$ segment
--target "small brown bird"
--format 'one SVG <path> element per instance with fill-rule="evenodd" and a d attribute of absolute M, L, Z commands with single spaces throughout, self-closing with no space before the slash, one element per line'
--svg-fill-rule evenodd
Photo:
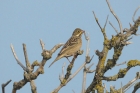
<path fill-rule="evenodd" d="M 82 41 L 81 37 L 84 32 L 84 31 L 79 28 L 76 28 L 73 33 L 69 40 L 67 41 L 59 53 L 55 60 L 51 63 L 49 67 L 55 62 L 60 59 L 64 57 L 66 57 L 68 60 L 68 57 L 73 56 L 74 56 L 75 53 L 79 50 L 80 50 L 80 49 L 82 45 Z"/>

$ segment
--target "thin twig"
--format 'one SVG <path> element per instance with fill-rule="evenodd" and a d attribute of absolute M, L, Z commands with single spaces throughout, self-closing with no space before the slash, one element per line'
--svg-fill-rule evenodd
<path fill-rule="evenodd" d="M 106 27 L 109 15 L 108 14 L 104 27 L 105 30 L 105 26 Z"/>
<path fill-rule="evenodd" d="M 102 30 L 102 28 L 98 21 L 98 20 L 93 10 L 94 17 L 97 23 L 101 30 Z"/>
<path fill-rule="evenodd" d="M 89 69 L 93 66 L 93 64 L 95 63 L 93 63 L 88 67 L 86 68 Z"/>
<path fill-rule="evenodd" d="M 114 27 L 112 23 L 109 21 L 109 23 L 113 28 L 117 34 L 119 34 L 118 30 Z"/>
<path fill-rule="evenodd" d="M 89 46 L 90 41 L 89 34 L 88 35 L 88 36 L 85 34 L 87 42 L 86 47 L 86 57 L 89 56 L 89 51 L 90 53 L 89 49 L 90 51 Z"/>
<path fill-rule="evenodd" d="M 2 93 L 5 93 L 5 87 L 13 80 L 11 80 L 7 81 L 6 83 L 4 83 L 1 85 L 2 89 Z"/>
<path fill-rule="evenodd" d="M 12 44 L 10 45 L 12 46 L 10 46 L 13 54 L 18 64 L 22 67 L 24 71 L 28 72 L 28 69 L 19 61 L 17 56 L 14 50 L 14 48 Z"/>
<path fill-rule="evenodd" d="M 134 90 L 131 92 L 134 93 L 140 88 L 140 82 L 137 82 L 134 87 Z"/>
<path fill-rule="evenodd" d="M 87 40 L 86 51 L 86 56 L 89 56 L 89 49 L 90 51 L 89 46 L 89 40 L 90 42 L 89 33 L 87 37 L 87 33 L 85 32 L 84 32 L 85 39 Z"/>
<path fill-rule="evenodd" d="M 93 66 L 93 62 L 89 67 L 84 66 L 84 71 L 87 73 L 92 73 L 96 71 L 97 70 L 90 70 L 91 66 Z"/>
<path fill-rule="evenodd" d="M 140 77 L 140 72 L 137 72 L 136 75 L 136 77 L 132 80 L 127 83 L 127 84 L 122 87 L 123 91 L 126 92 L 133 84 L 134 86 L 134 84 Z"/>
<path fill-rule="evenodd" d="M 88 38 L 89 34 L 89 32 L 87 37 L 87 34 L 84 30 L 84 35 L 86 40 L 88 41 L 89 40 L 89 36 Z"/>
<path fill-rule="evenodd" d="M 124 92 L 125 92 L 129 89 L 134 85 L 137 84 L 135 82 L 133 83 L 129 86 L 128 85 L 128 89 L 127 87 Z"/>
<path fill-rule="evenodd" d="M 111 7 L 109 1 L 107 0 L 106 1 L 111 12 L 114 16 L 118 22 L 120 29 L 121 34 L 123 34 L 123 28 L 121 22 Z"/>
<path fill-rule="evenodd" d="M 127 63 L 126 61 L 119 64 L 114 65 L 116 66 L 119 66 Z"/>
<path fill-rule="evenodd" d="M 43 51 L 45 49 L 44 45 L 45 47 L 45 45 L 42 40 L 43 39 L 40 39 L 40 43 Z"/>
<path fill-rule="evenodd" d="M 25 56 L 26 67 L 29 69 L 31 67 L 29 62 L 27 52 L 26 48 L 26 44 L 23 44 L 24 58 Z"/>
<path fill-rule="evenodd" d="M 74 72 L 75 73 L 71 75 L 68 79 L 66 83 L 67 83 L 78 74 L 81 69 L 86 65 L 86 62 L 85 62 Z"/>
<path fill-rule="evenodd" d="M 92 73 L 96 71 L 97 70 L 89 70 L 85 73 Z"/>
<path fill-rule="evenodd" d="M 135 19 L 134 18 L 136 14 L 136 13 L 140 7 L 140 5 L 135 11 L 132 18 L 132 19 L 135 24 Z"/>
<path fill-rule="evenodd" d="M 126 64 L 127 62 L 126 61 L 119 64 L 114 65 L 117 66 L 118 66 Z M 86 73 L 92 73 L 97 70 L 90 70 Z M 91 63 L 90 67 L 92 65 Z M 88 67 L 87 69 L 89 69 Z"/>
<path fill-rule="evenodd" d="M 104 27 L 103 29 L 98 21 L 98 19 L 95 14 L 93 10 L 94 17 L 96 21 L 96 22 L 100 28 L 105 40 L 107 39 L 106 32 L 105 34 L 105 29 L 108 19 L 108 18 L 107 16 L 106 22 L 104 26 Z"/>
<path fill-rule="evenodd" d="M 62 43 L 60 43 L 56 45 L 51 49 L 51 53 L 53 53 L 59 48 L 65 44 Z"/>
<path fill-rule="evenodd" d="M 85 93 L 86 83 L 86 73 L 87 75 L 86 70 L 86 66 L 85 65 L 87 64 L 84 65 L 85 69 L 84 67 L 83 78 L 82 89 L 82 93 Z M 88 37 L 85 33 L 85 36 L 89 39 L 85 39 L 87 40 L 86 53 L 86 58 L 85 56 L 86 64 L 88 60 L 86 59 L 89 58 L 89 51 L 90 53 L 89 48 L 89 44 L 90 40 L 89 35 Z"/>
<path fill-rule="evenodd" d="M 66 63 L 64 61 L 62 68 L 62 77 L 64 77 L 64 70 Z"/>
<path fill-rule="evenodd" d="M 84 68 L 83 76 L 82 89 L 82 93 L 85 93 L 86 81 L 86 74 L 87 74 Z"/>
<path fill-rule="evenodd" d="M 64 78 L 64 70 L 66 63 L 64 61 L 62 68 L 62 73 L 63 74 L 59 75 L 59 79 L 61 83 L 62 82 Z"/>

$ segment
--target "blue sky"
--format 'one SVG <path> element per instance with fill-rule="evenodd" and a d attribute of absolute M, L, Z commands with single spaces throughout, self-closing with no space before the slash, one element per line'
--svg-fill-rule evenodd
<path fill-rule="evenodd" d="M 80 28 L 84 30 L 89 33 L 90 37 L 90 55 L 95 55 L 94 59 L 93 58 L 94 66 L 90 69 L 95 69 L 98 61 L 98 58 L 93 51 L 97 49 L 102 51 L 103 45 L 103 37 L 101 32 L 93 17 L 92 11 L 94 11 L 99 20 L 100 24 L 103 26 L 105 22 L 107 15 L 109 15 L 109 20 L 119 31 L 119 27 L 117 22 L 110 12 L 105 0 L 82 0 L 84 1 L 78 0 L 74 1 L 64 0 L 59 0 L 54 1 L 50 0 L 13 0 L 1 0 L 0 3 L 0 61 L 1 59 L 0 66 L 0 72 L 1 76 L 0 83 L 1 84 L 5 82 L 10 79 L 13 81 L 6 87 L 6 93 L 10 93 L 12 90 L 13 82 L 23 79 L 23 70 L 17 63 L 11 51 L 10 46 L 11 42 L 13 44 L 18 57 L 21 62 L 25 65 L 25 61 L 23 52 L 22 43 L 26 44 L 29 60 L 31 63 L 36 60 L 41 61 L 42 57 L 40 56 L 42 51 L 40 46 L 39 39 L 41 39 L 44 41 L 46 49 L 50 49 L 56 44 L 60 43 L 64 43 L 68 40 L 72 33 L 75 28 Z M 45 73 L 39 76 L 35 81 L 37 88 L 38 93 L 50 93 L 54 89 L 60 84 L 59 77 L 60 72 L 61 74 L 61 68 L 64 61 L 68 66 L 68 61 L 64 58 L 58 61 L 50 68 L 47 68 L 50 64 L 55 58 L 60 50 L 60 48 L 45 65 Z M 110 3 L 115 12 L 118 16 L 123 24 L 123 28 L 129 28 L 129 23 L 133 24 L 132 19 L 133 14 L 135 10 L 140 4 L 140 0 L 123 0 L 119 1 L 115 0 L 114 1 L 110 0 Z M 120 58 L 117 63 L 119 63 L 133 59 L 140 59 L 140 48 L 139 50 L 140 45 L 139 41 L 140 37 L 134 35 L 132 40 L 133 44 L 125 47 Z M 79 71 L 81 72 L 64 87 L 58 93 L 72 93 L 72 89 L 77 93 L 81 92 L 82 85 L 83 71 Z M 106 82 L 107 88 L 108 90 L 111 85 L 115 85 L 116 89 L 120 88 L 121 82 L 125 85 L 129 81 L 133 79 L 136 75 L 136 72 L 140 71 L 140 67 L 135 67 L 130 70 L 127 74 L 124 79 L 120 79 L 115 82 Z M 78 69 L 85 59 L 85 53 L 81 56 L 79 56 L 75 63 L 72 73 Z M 104 75 L 109 76 L 115 75 L 118 72 L 120 68 L 124 68 L 127 66 L 125 65 L 116 67 L 109 71 Z M 28 82 L 24 87 L 20 89 L 17 93 L 31 93 L 30 86 Z M 116 34 L 112 27 L 107 23 L 106 31 L 109 38 L 111 38 L 111 36 Z M 87 87 L 91 82 L 93 78 L 94 74 L 87 74 Z M 83 35 L 83 45 L 81 49 L 86 50 L 86 41 Z M 109 52 L 108 58 L 112 58 L 113 50 Z M 136 13 L 135 20 L 140 14 L 140 10 Z M 128 93 L 132 93 L 133 87 L 126 92 Z M 138 32 L 140 33 L 140 29 Z"/>

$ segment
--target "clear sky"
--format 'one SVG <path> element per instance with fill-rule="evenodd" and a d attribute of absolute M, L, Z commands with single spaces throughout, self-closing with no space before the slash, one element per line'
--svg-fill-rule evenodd
<path fill-rule="evenodd" d="M 11 51 L 10 46 L 11 42 L 13 44 L 18 57 L 21 62 L 25 65 L 25 61 L 23 52 L 22 43 L 26 44 L 29 60 L 31 63 L 36 60 L 41 61 L 42 58 L 41 53 L 42 51 L 40 45 L 39 39 L 42 39 L 46 45 L 45 44 L 46 49 L 50 49 L 56 44 L 60 43 L 64 43 L 68 40 L 72 33 L 75 28 L 80 28 L 84 30 L 89 33 L 90 37 L 90 55 L 95 55 L 94 60 L 93 58 L 94 66 L 90 69 L 95 69 L 98 61 L 98 58 L 93 51 L 97 49 L 101 51 L 103 47 L 103 37 L 101 31 L 96 23 L 92 13 L 93 9 L 94 10 L 98 18 L 101 25 L 103 26 L 105 22 L 107 16 L 109 13 L 109 20 L 119 31 L 119 27 L 117 22 L 113 16 L 110 12 L 105 0 L 77 0 L 73 1 L 65 0 L 54 0 L 56 1 L 50 0 L 1 0 L 0 3 L 0 62 L 0 84 L 5 83 L 7 80 L 12 79 L 12 81 L 6 88 L 6 93 L 11 93 L 14 82 L 23 79 L 23 70 L 17 63 Z M 45 73 L 39 76 L 35 81 L 37 88 L 38 93 L 50 93 L 54 89 L 60 84 L 59 77 L 60 72 L 61 74 L 61 68 L 64 61 L 68 66 L 68 61 L 64 58 L 58 61 L 50 68 L 47 68 L 50 64 L 55 58 L 60 50 L 60 48 L 45 65 Z M 140 4 L 140 0 L 110 0 L 110 3 L 115 12 L 118 16 L 123 24 L 123 28 L 129 28 L 129 22 L 133 24 L 132 19 L 133 14 L 135 10 Z M 125 61 L 129 61 L 131 59 L 140 59 L 140 42 L 139 44 L 140 37 L 134 35 L 132 40 L 133 44 L 126 46 L 123 51 L 122 55 L 118 61 L 120 63 Z M 58 93 L 72 93 L 72 89 L 77 93 L 81 93 L 83 71 L 79 71 L 81 72 L 64 87 Z M 136 75 L 136 72 L 140 71 L 140 67 L 135 67 L 130 70 L 125 77 L 125 78 L 117 80 L 117 82 L 107 82 L 106 85 L 108 90 L 111 84 L 116 87 L 116 89 L 120 88 L 121 82 L 125 85 L 129 81 L 133 79 Z M 81 56 L 79 56 L 75 63 L 72 73 L 78 69 L 85 59 L 85 53 Z M 124 68 L 127 66 L 125 65 L 116 67 L 109 71 L 104 75 L 108 76 L 116 75 L 120 68 Z M 30 86 L 28 82 L 24 87 L 20 89 L 17 93 L 31 93 Z M 107 23 L 106 31 L 109 38 L 111 38 L 111 36 L 116 34 L 112 27 Z M 95 73 L 87 75 L 87 88 L 92 80 Z M 83 45 L 81 49 L 86 50 L 86 41 L 83 35 Z M 109 52 L 108 58 L 112 58 L 113 50 Z M 136 13 L 135 20 L 140 14 L 140 10 Z M 132 93 L 133 87 L 126 92 L 128 93 Z M 140 29 L 138 32 L 140 33 Z"/>

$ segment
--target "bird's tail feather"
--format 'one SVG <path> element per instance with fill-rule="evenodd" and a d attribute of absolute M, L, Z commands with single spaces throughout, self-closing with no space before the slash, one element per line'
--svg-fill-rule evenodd
<path fill-rule="evenodd" d="M 49 67 L 55 63 L 55 62 L 61 58 L 63 57 L 59 56 L 50 64 L 50 66 Z"/>

